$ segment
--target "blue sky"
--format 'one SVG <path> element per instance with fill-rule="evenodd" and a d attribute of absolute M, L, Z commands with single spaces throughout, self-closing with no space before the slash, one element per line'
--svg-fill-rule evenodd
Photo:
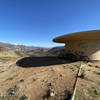
<path fill-rule="evenodd" d="M 61 35 L 67 34 L 69 33 L 82 31 L 89 30 L 99 30 L 100 28 L 100 0 L 0 0 L 0 41 L 3 42 L 15 43 L 20 44 L 24 44 L 36 46 L 44 46 L 46 47 L 59 46 L 60 44 L 53 43 L 52 40 L 55 37 Z"/>

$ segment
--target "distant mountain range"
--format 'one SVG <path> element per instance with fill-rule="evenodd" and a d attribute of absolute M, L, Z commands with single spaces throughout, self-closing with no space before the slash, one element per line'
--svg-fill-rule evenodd
<path fill-rule="evenodd" d="M 61 57 L 65 57 L 66 56 L 66 52 L 65 47 L 61 46 L 62 47 L 55 47 L 48 49 L 46 49 L 42 48 L 29 51 L 26 53 L 29 54 L 31 56 L 52 56 Z"/>
<path fill-rule="evenodd" d="M 18 51 L 25 52 L 37 49 L 41 49 L 41 48 L 49 50 L 47 49 L 49 48 L 40 47 L 32 46 L 20 45 L 13 44 L 9 43 L 0 42 L 0 46 L 6 49 L 11 50 L 17 50 Z"/>
<path fill-rule="evenodd" d="M 8 43 L 6 43 L 0 42 L 0 48 L 1 46 L 0 50 L 2 51 L 5 50 L 9 50 L 22 51 L 19 53 L 23 52 L 23 53 L 28 55 L 31 56 L 52 56 L 65 57 L 66 55 L 65 47 L 62 46 L 50 48 L 41 47 L 29 46 L 23 45 L 19 45 Z"/>

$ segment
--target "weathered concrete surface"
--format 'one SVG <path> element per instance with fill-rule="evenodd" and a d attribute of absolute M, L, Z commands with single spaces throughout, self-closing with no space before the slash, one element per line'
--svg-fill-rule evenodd
<path fill-rule="evenodd" d="M 87 31 L 79 32 L 71 34 L 64 35 L 59 37 L 54 38 L 53 41 L 56 42 L 60 43 L 64 43 L 66 44 L 67 56 L 68 57 L 72 59 L 79 60 L 100 60 L 100 30 L 97 30 L 93 31 Z"/>
<path fill-rule="evenodd" d="M 92 31 L 85 31 L 73 33 L 60 36 L 53 39 L 54 42 L 61 43 L 66 43 L 67 41 L 71 41 L 75 40 L 73 41 L 78 40 L 100 40 L 100 30 L 94 30 Z"/>
<path fill-rule="evenodd" d="M 68 41 L 66 44 L 65 42 L 66 46 L 67 53 L 70 53 L 76 56 L 77 59 L 90 60 L 88 59 L 93 60 L 100 60 L 100 40 L 80 40 L 76 41 Z"/>

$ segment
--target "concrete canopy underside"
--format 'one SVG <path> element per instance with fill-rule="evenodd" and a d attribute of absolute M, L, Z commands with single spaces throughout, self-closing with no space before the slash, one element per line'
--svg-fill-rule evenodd
<path fill-rule="evenodd" d="M 94 31 L 91 31 L 81 32 L 65 35 L 61 36 L 54 39 L 52 40 L 55 42 L 61 43 L 65 43 L 66 45 L 66 49 L 68 56 L 73 58 L 74 56 L 76 60 L 100 60 L 100 31 L 96 31 L 98 30 Z"/>

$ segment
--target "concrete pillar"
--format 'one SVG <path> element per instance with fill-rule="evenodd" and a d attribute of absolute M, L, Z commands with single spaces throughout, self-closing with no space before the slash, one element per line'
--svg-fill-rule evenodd
<path fill-rule="evenodd" d="M 74 56 L 76 60 L 100 60 L 100 40 L 70 40 L 72 41 L 68 41 L 64 44 L 66 44 L 66 48 L 68 56 L 71 58 L 71 56 L 72 56 L 74 60 Z"/>

